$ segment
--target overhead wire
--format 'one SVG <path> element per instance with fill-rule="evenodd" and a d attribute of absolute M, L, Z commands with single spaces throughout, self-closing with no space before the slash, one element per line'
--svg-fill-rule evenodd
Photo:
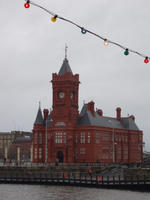
<path fill-rule="evenodd" d="M 118 43 L 110 40 L 106 38 L 105 38 L 98 34 L 89 30 L 84 27 L 80 25 L 79 25 L 73 21 L 72 21 L 69 19 L 62 17 L 55 13 L 40 5 L 29 0 L 24 0 L 27 2 L 24 5 L 25 8 L 29 8 L 30 6 L 30 4 L 43 10 L 52 16 L 51 20 L 54 22 L 56 22 L 57 19 L 59 19 L 69 23 L 75 26 L 80 29 L 82 34 L 84 34 L 88 33 L 95 36 L 104 41 L 104 45 L 107 46 L 108 44 L 112 44 L 116 46 L 120 47 L 120 48 L 125 50 L 124 53 L 124 55 L 129 55 L 129 52 L 136 54 L 139 56 L 146 58 L 144 60 L 145 63 L 148 63 L 150 59 L 150 56 L 147 56 L 135 50 L 133 50 Z"/>

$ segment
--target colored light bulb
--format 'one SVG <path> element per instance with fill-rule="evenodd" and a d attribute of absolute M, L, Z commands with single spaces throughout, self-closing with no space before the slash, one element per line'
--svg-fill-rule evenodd
<path fill-rule="evenodd" d="M 124 55 L 127 55 L 125 56 L 129 55 L 129 50 L 127 49 L 125 49 Z"/>
<path fill-rule="evenodd" d="M 30 6 L 30 1 L 28 0 L 27 1 L 24 5 L 25 8 L 29 8 Z"/>
<path fill-rule="evenodd" d="M 58 15 L 56 15 L 52 17 L 51 20 L 52 22 L 56 22 L 57 16 Z"/>
<path fill-rule="evenodd" d="M 107 39 L 104 39 L 104 45 L 107 46 L 108 46 L 109 43 Z"/>
<path fill-rule="evenodd" d="M 86 34 L 87 31 L 85 31 L 87 30 L 82 27 L 81 29 L 81 33 L 84 34 Z"/>
<path fill-rule="evenodd" d="M 147 63 L 149 62 L 149 58 L 147 57 L 146 56 L 144 62 Z"/>

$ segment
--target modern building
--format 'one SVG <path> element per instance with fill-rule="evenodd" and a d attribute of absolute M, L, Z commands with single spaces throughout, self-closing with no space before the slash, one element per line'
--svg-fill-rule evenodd
<path fill-rule="evenodd" d="M 78 100 L 79 86 L 80 82 L 78 73 L 74 75 L 71 69 L 67 58 L 66 56 L 58 73 L 53 73 L 51 82 L 53 91 L 52 100 L 52 108 L 50 113 L 48 109 L 44 109 L 42 114 L 40 105 L 39 107 L 33 129 L 33 162 L 38 163 L 44 162 L 49 163 L 61 162 L 68 163 L 94 163 L 98 162 L 103 163 L 138 163 L 142 162 L 142 154 L 143 134 L 136 124 L 134 116 L 123 117 L 121 114 L 121 108 L 116 108 L 116 118 L 103 116 L 103 111 L 100 109 L 95 110 L 93 101 L 84 104 L 79 114 L 78 107 Z"/>

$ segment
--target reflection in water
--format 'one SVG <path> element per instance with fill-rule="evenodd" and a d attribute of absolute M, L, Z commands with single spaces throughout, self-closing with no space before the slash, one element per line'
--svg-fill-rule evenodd
<path fill-rule="evenodd" d="M 101 189 L 91 188 L 78 187 L 60 186 L 55 186 L 35 185 L 21 185 L 1 184 L 0 187 L 0 200 L 149 200 L 150 198 L 150 193 L 144 192 L 138 192 L 122 190 Z"/>

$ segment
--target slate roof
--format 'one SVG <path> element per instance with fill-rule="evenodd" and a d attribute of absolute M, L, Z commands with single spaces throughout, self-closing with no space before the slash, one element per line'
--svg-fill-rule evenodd
<path fill-rule="evenodd" d="M 46 125 L 48 126 L 46 127 L 51 127 L 52 125 L 52 114 L 51 111 L 46 120 L 45 126 Z"/>
<path fill-rule="evenodd" d="M 32 142 L 32 137 L 17 137 L 14 142 L 15 144 L 20 143 L 25 143 Z"/>
<path fill-rule="evenodd" d="M 65 58 L 61 67 L 59 71 L 58 75 L 64 75 L 65 73 L 70 72 L 73 74 L 68 61 L 67 58 Z"/>
<path fill-rule="evenodd" d="M 43 118 L 42 113 L 40 106 L 39 107 L 36 119 L 34 123 L 34 125 L 43 125 L 43 120 L 44 122 Z"/>
<path fill-rule="evenodd" d="M 98 113 L 95 112 L 95 116 L 91 115 L 93 114 L 88 110 L 88 104 L 84 104 L 77 121 L 77 126 L 100 126 L 104 127 L 115 128 L 131 130 L 139 130 L 139 129 L 134 121 L 134 120 L 129 117 L 125 118 L 121 118 L 121 120 L 119 120 L 115 118 L 106 117 L 102 116 L 99 116 Z"/>

